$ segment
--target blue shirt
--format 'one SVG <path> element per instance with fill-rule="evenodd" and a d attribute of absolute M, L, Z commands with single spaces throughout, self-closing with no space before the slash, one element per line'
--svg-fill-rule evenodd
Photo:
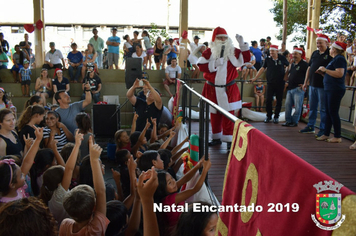
<path fill-rule="evenodd" d="M 75 53 L 70 52 L 67 57 L 70 61 L 70 62 L 75 63 L 75 64 L 80 62 L 83 58 L 83 57 L 82 53 L 78 51 L 78 52 L 74 54 Z"/>
<path fill-rule="evenodd" d="M 167 59 L 172 58 L 177 58 L 177 54 L 172 51 L 171 52 L 167 54 Z M 175 50 L 176 51 L 177 51 L 176 47 L 174 44 L 173 46 Z"/>
<path fill-rule="evenodd" d="M 25 69 L 23 66 L 19 71 L 19 72 L 21 75 L 21 80 L 24 81 L 29 81 L 27 80 L 31 81 L 31 79 L 30 75 L 32 75 L 31 69 L 29 68 Z"/>
<path fill-rule="evenodd" d="M 256 58 L 256 62 L 262 62 L 262 52 L 259 48 L 255 48 L 251 46 L 250 49 L 255 56 Z"/>
<path fill-rule="evenodd" d="M 116 46 L 108 45 L 108 52 L 111 53 L 119 54 L 119 46 Z M 108 41 L 117 43 L 121 43 L 121 39 L 119 37 L 115 36 L 112 36 L 108 38 Z"/>
<path fill-rule="evenodd" d="M 326 67 L 326 69 L 330 70 L 334 70 L 338 68 L 342 68 L 344 69 L 344 73 L 342 77 L 340 78 L 336 78 L 331 76 L 327 74 L 324 75 L 324 81 L 323 79 L 324 86 L 324 90 L 345 90 L 345 78 L 347 71 L 347 62 L 344 56 L 340 55 L 336 55 L 332 60 Z"/>
<path fill-rule="evenodd" d="M 83 110 L 83 101 L 78 101 L 80 102 L 75 102 L 68 105 L 70 106 L 66 109 L 61 108 L 57 108 L 56 111 L 61 117 L 61 121 L 68 129 L 73 135 L 75 132 L 76 127 L 77 129 L 77 125 L 75 119 L 76 115 Z"/>

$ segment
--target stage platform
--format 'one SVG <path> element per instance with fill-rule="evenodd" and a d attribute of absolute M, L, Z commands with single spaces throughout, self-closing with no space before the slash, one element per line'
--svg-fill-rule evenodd
<path fill-rule="evenodd" d="M 297 131 L 305 127 L 305 123 L 300 123 L 298 127 L 284 127 L 279 124 L 270 123 L 266 124 L 262 122 L 250 122 L 250 124 L 304 160 L 318 169 L 341 183 L 346 187 L 355 192 L 356 192 L 356 150 L 351 150 L 348 148 L 353 142 L 344 138 L 342 143 L 328 143 L 324 141 L 317 141 L 313 134 L 301 134 Z M 210 185 L 212 189 L 220 202 L 222 199 L 222 191 L 226 165 L 227 163 L 228 155 L 225 142 L 220 146 L 210 147 L 209 150 L 212 166 L 208 176 Z M 194 122 L 192 125 L 192 132 L 197 134 L 199 128 L 198 123 Z M 298 181 L 297 175 L 296 178 L 289 181 Z M 262 154 L 260 158 L 264 158 Z"/>

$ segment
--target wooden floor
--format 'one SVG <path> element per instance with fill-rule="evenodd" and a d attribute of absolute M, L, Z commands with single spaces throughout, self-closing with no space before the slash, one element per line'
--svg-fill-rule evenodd
<path fill-rule="evenodd" d="M 289 150 L 315 167 L 346 186 L 353 191 L 356 192 L 356 150 L 349 150 L 349 146 L 353 143 L 351 141 L 344 139 L 342 143 L 329 143 L 315 140 L 314 134 L 300 134 L 297 130 L 304 128 L 305 124 L 299 124 L 299 127 L 294 127 L 292 128 L 270 123 L 265 125 L 263 122 L 250 122 L 253 126 L 273 139 Z M 212 166 L 209 172 L 209 182 L 212 189 L 219 201 L 222 201 L 222 194 L 223 182 L 228 155 L 225 142 L 220 146 L 210 147 L 209 150 Z M 193 132 L 197 132 L 198 128 L 198 124 L 193 122 L 192 127 Z"/>

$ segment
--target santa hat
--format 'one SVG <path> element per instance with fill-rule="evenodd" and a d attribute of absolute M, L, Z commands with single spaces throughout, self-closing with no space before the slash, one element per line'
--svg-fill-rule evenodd
<path fill-rule="evenodd" d="M 329 43 L 330 43 L 330 40 L 328 36 L 324 34 L 317 34 L 317 36 L 318 36 L 316 40 L 323 40 Z"/>
<path fill-rule="evenodd" d="M 218 27 L 214 29 L 212 37 L 212 42 L 214 42 L 217 36 L 218 37 L 228 37 L 227 33 L 225 29 L 220 27 Z"/>
<path fill-rule="evenodd" d="M 296 52 L 301 54 L 302 59 L 305 59 L 305 51 L 301 48 L 295 48 L 293 51 L 293 53 Z"/>
<path fill-rule="evenodd" d="M 0 91 L 5 92 L 4 88 L 0 87 Z"/>
<path fill-rule="evenodd" d="M 272 50 L 278 50 L 278 46 L 276 45 L 271 45 L 269 49 Z"/>
<path fill-rule="evenodd" d="M 59 72 L 63 72 L 60 68 L 56 68 L 55 70 L 55 74 L 57 74 Z"/>
<path fill-rule="evenodd" d="M 340 50 L 346 51 L 347 45 L 346 43 L 338 41 L 337 41 L 333 43 L 332 46 L 333 47 Z"/>

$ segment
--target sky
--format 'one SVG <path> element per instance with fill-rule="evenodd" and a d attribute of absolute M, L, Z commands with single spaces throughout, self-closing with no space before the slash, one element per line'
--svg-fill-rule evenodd
<path fill-rule="evenodd" d="M 218 26 L 225 28 L 230 37 L 234 38 L 235 34 L 241 34 L 248 43 L 254 40 L 259 41 L 260 38 L 272 37 L 272 43 L 280 46 L 281 42 L 277 41 L 275 37 L 279 30 L 273 20 L 273 14 L 269 11 L 273 6 L 272 0 L 230 0 L 206 1 L 190 0 L 188 14 L 188 26 L 195 27 L 209 27 L 214 28 Z M 102 0 L 98 1 L 68 0 L 55 1 L 49 0 L 44 0 L 45 14 L 45 21 L 50 22 L 56 22 L 61 21 L 73 24 L 85 23 L 90 24 L 127 24 L 149 24 L 153 22 L 158 25 L 166 25 L 167 19 L 167 10 L 168 0 L 138 0 L 122 1 Z M 17 9 L 15 15 L 13 11 L 3 11 L 0 15 L 0 22 L 33 22 L 33 12 L 29 9 L 33 8 L 33 1 L 27 0 L 7 1 L 7 9 Z M 179 26 L 180 0 L 170 0 L 169 15 L 169 24 L 173 26 Z M 288 49 L 293 45 L 287 45 Z"/>

